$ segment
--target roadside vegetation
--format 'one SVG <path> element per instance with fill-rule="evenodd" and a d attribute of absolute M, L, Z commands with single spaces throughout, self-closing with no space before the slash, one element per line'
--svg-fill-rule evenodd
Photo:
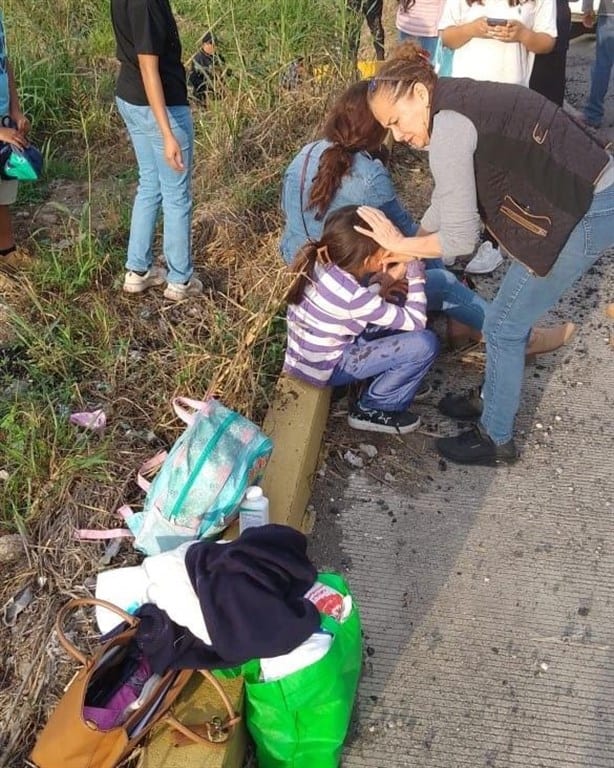
<path fill-rule="evenodd" d="M 207 289 L 204 299 L 172 306 L 155 291 L 141 298 L 122 295 L 121 287 L 131 203 L 136 177 L 133 155 L 112 101 L 116 66 L 107 0 L 7 0 L 3 5 L 10 54 L 24 109 L 33 123 L 32 140 L 45 151 L 46 177 L 35 185 L 22 184 L 14 220 L 21 242 L 35 257 L 20 275 L 0 275 L 1 323 L 0 370 L 0 533 L 20 533 L 26 554 L 3 568 L 0 608 L 27 586 L 32 598 L 16 628 L 4 630 L 0 661 L 0 766 L 18 765 L 31 744 L 34 730 L 70 675 L 51 637 L 56 607 L 70 595 L 85 595 L 100 564 L 100 545 L 73 541 L 74 528 L 115 526 L 114 512 L 120 502 L 139 500 L 132 478 L 142 459 L 173 442 L 179 431 L 168 403 L 177 394 L 199 397 L 212 390 L 227 404 L 259 421 L 266 409 L 283 357 L 283 296 L 288 281 L 276 249 L 280 223 L 278 204 L 282 170 L 297 148 L 312 136 L 337 85 L 354 76 L 345 56 L 345 0 L 173 1 L 186 61 L 207 29 L 216 32 L 230 71 L 222 96 L 204 109 L 195 105 L 196 142 L 194 244 L 196 267 Z M 313 73 L 298 90 L 286 91 L 279 85 L 282 75 L 297 56 L 304 57 Z M 69 425 L 69 413 L 102 408 L 108 425 L 101 434 Z M 115 564 L 130 560 L 125 546 Z"/>

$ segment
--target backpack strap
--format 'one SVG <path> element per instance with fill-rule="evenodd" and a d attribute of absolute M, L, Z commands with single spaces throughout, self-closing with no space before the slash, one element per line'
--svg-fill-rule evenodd
<path fill-rule="evenodd" d="M 82 540 L 106 540 L 118 538 L 133 538 L 134 534 L 128 528 L 114 528 L 110 529 L 79 529 L 75 531 L 75 538 Z M 151 474 L 162 466 L 168 455 L 168 451 L 161 451 L 142 464 L 137 473 L 137 485 L 147 494 L 152 483 L 145 478 L 145 475 Z M 124 505 L 117 510 L 118 514 L 125 522 L 135 513 L 129 505 Z"/>
<path fill-rule="evenodd" d="M 162 451 L 157 454 L 142 464 L 137 473 L 137 483 L 142 490 L 146 493 L 148 492 L 151 485 L 151 482 L 146 479 L 145 476 L 151 474 L 162 466 L 168 455 L 168 451 Z M 122 507 L 118 512 L 123 515 L 122 510 L 130 509 L 126 507 Z"/>
<path fill-rule="evenodd" d="M 302 167 L 300 181 L 299 202 L 303 226 L 307 239 L 310 240 L 311 238 L 307 229 L 304 212 L 304 206 L 303 202 L 307 168 L 311 154 L 320 141 L 316 141 L 312 145 L 307 153 Z"/>

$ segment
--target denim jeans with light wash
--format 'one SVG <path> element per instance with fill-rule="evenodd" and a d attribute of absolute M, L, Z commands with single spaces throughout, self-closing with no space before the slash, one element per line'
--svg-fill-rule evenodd
<path fill-rule="evenodd" d="M 545 277 L 535 277 L 523 266 L 516 262 L 512 264 L 504 278 L 497 295 L 487 310 L 484 328 L 487 356 L 485 381 L 482 391 L 484 403 L 481 425 L 496 444 L 501 445 L 512 438 L 514 421 L 519 406 L 524 367 L 525 346 L 532 326 L 599 258 L 603 252 L 614 245 L 614 184 L 595 195 L 587 213 L 574 229 L 549 274 Z"/>
<path fill-rule="evenodd" d="M 439 345 L 436 335 L 429 330 L 417 331 L 399 331 L 393 332 L 383 330 L 379 336 L 372 333 L 358 336 L 354 342 L 346 348 L 329 381 L 329 386 L 340 386 L 371 379 L 365 390 L 360 397 L 361 406 L 391 412 L 404 411 L 409 407 L 419 387 L 420 383 L 437 357 Z"/>
<path fill-rule="evenodd" d="M 604 115 L 604 101 L 609 87 L 612 69 L 614 65 L 614 15 L 599 15 L 597 19 L 596 32 L 596 53 L 591 72 L 591 85 L 588 99 L 584 109 L 584 117 L 589 124 L 597 127 L 601 125 Z"/>
<path fill-rule="evenodd" d="M 117 107 L 130 135 L 139 168 L 139 181 L 133 207 L 126 265 L 127 270 L 142 272 L 149 270 L 153 262 L 153 241 L 158 214 L 161 206 L 163 215 L 163 253 L 168 266 L 168 282 L 173 283 L 188 283 L 193 273 L 193 267 L 191 251 L 191 219 L 192 209 L 191 176 L 193 157 L 193 125 L 189 106 L 171 106 L 167 108 L 171 129 L 181 149 L 185 170 L 179 171 L 173 170 L 165 160 L 163 139 L 150 106 L 136 106 L 116 97 Z"/>
<path fill-rule="evenodd" d="M 482 329 L 486 313 L 489 306 L 488 302 L 457 279 L 455 275 L 443 267 L 439 268 L 431 266 L 430 262 L 440 260 L 426 260 L 427 269 L 425 271 L 426 282 L 425 289 L 428 311 L 442 311 L 456 320 L 478 330 Z"/>

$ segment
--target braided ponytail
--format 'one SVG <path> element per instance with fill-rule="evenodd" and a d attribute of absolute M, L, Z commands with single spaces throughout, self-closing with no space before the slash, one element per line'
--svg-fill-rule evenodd
<path fill-rule="evenodd" d="M 396 102 L 401 97 L 411 95 L 416 84 L 421 82 L 431 94 L 437 81 L 437 77 L 428 53 L 413 41 L 407 41 L 396 47 L 391 56 L 382 66 L 376 76 L 369 81 L 368 98 L 372 99 L 374 94 L 383 92 Z"/>
<path fill-rule="evenodd" d="M 385 138 L 386 132 L 373 117 L 367 102 L 368 81 L 363 80 L 350 86 L 341 94 L 332 107 L 323 127 L 322 136 L 332 144 L 323 152 L 311 188 L 309 198 L 309 207 L 316 210 L 316 218 L 320 220 L 325 216 L 335 195 L 340 187 L 344 177 L 352 168 L 355 153 L 362 151 L 373 152 L 377 151 Z"/>

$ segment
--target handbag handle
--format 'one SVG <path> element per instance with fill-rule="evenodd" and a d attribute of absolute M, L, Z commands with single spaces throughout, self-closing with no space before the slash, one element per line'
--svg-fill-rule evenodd
<path fill-rule="evenodd" d="M 138 625 L 139 620 L 112 603 L 96 598 L 76 598 L 71 600 L 62 607 L 59 612 L 56 619 L 55 627 L 60 643 L 67 652 L 71 656 L 85 666 L 88 664 L 88 657 L 75 646 L 66 636 L 63 625 L 67 615 L 71 611 L 79 607 L 92 606 L 100 606 L 117 614 L 122 617 L 124 621 L 134 628 Z"/>
<path fill-rule="evenodd" d="M 190 741 L 208 746 L 215 745 L 221 745 L 228 741 L 234 728 L 241 720 L 241 716 L 235 711 L 231 702 L 222 686 L 208 670 L 198 670 L 208 683 L 209 682 L 218 694 L 223 704 L 228 717 L 223 721 L 216 717 L 212 718 L 204 723 L 189 726 L 182 723 L 170 713 L 164 718 L 170 727 L 179 732 L 174 740 L 176 747 Z"/>

